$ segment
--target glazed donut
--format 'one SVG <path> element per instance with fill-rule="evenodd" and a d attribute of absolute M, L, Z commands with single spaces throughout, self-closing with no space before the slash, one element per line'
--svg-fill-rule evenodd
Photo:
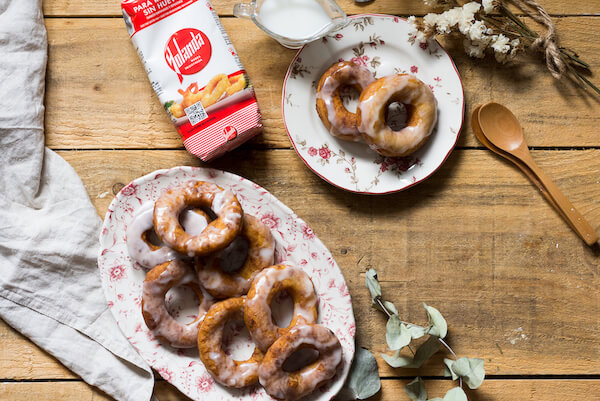
<path fill-rule="evenodd" d="M 229 320 L 238 319 L 243 319 L 243 313 L 246 300 L 244 296 L 225 300 L 214 304 L 207 313 L 199 329 L 197 339 L 200 359 L 207 370 L 217 382 L 230 387 L 241 388 L 254 384 L 258 382 L 258 368 L 264 354 L 256 347 L 250 359 L 243 361 L 235 361 L 224 352 L 222 344 L 225 325 Z"/>
<path fill-rule="evenodd" d="M 222 250 L 232 242 L 241 230 L 243 211 L 239 202 L 236 197 L 231 191 L 225 190 L 212 183 L 192 180 L 170 189 L 163 193 L 155 203 L 153 220 L 156 233 L 162 241 L 177 251 L 190 256 L 202 256 Z M 218 216 L 199 234 L 193 235 L 185 231 L 179 222 L 179 215 L 187 207 L 209 207 Z"/>
<path fill-rule="evenodd" d="M 195 276 L 192 267 L 182 260 L 174 260 L 157 266 L 148 272 L 143 284 L 142 299 L 142 312 L 144 320 L 149 329 L 161 340 L 176 348 L 191 348 L 197 345 L 198 326 L 212 302 L 211 297 L 207 294 L 194 282 Z M 170 288 L 185 284 L 195 292 L 200 302 L 198 317 L 192 322 L 188 324 L 183 324 L 176 321 L 168 312 L 165 301 L 165 297 Z"/>
<path fill-rule="evenodd" d="M 207 258 L 196 258 L 196 266 L 199 281 L 208 292 L 215 298 L 225 298 L 243 295 L 247 293 L 254 278 L 265 267 L 273 265 L 275 244 L 274 240 L 268 227 L 255 217 L 245 214 L 243 218 L 243 224 L 241 233 L 229 246 L 219 253 L 211 255 Z M 238 270 L 232 271 L 239 265 L 243 265 Z"/>
<path fill-rule="evenodd" d="M 153 203 L 148 203 L 141 206 L 134 218 L 127 228 L 126 239 L 128 251 L 132 259 L 142 266 L 148 268 L 152 268 L 158 265 L 182 257 L 176 251 L 164 245 L 155 245 L 149 240 L 149 236 L 153 234 L 154 230 L 153 221 Z M 182 226 L 189 233 L 193 235 L 198 235 L 205 229 L 208 224 L 209 218 L 207 214 L 200 209 L 192 210 L 186 209 L 182 214 L 181 220 Z"/>
<path fill-rule="evenodd" d="M 252 284 L 248 293 L 244 317 L 248 329 L 254 341 L 261 350 L 266 351 L 279 337 L 287 332 L 296 325 L 315 323 L 317 319 L 317 307 L 318 299 L 312 282 L 307 274 L 299 268 L 282 264 L 263 269 L 256 277 Z M 270 304 L 274 296 L 282 291 L 287 291 L 294 303 L 293 317 L 287 328 L 281 328 L 274 324 L 272 317 Z"/>
<path fill-rule="evenodd" d="M 358 124 L 363 138 L 372 149 L 384 156 L 393 157 L 405 156 L 415 151 L 424 144 L 432 132 L 437 120 L 437 101 L 429 87 L 413 75 L 403 74 L 397 74 L 384 77 L 377 80 L 365 88 L 360 97 L 357 112 Z M 395 101 L 404 104 L 407 110 L 407 122 L 406 127 L 398 131 L 394 131 L 386 125 L 386 114 L 388 106 Z"/>
<path fill-rule="evenodd" d="M 277 399 L 289 401 L 294 401 L 312 392 L 334 376 L 338 367 L 342 360 L 342 348 L 338 339 L 331 330 L 321 325 L 299 325 L 294 327 L 287 333 L 276 340 L 266 353 L 259 369 L 259 383 L 264 387 L 268 394 Z M 288 372 L 284 369 L 284 363 L 296 350 L 310 348 L 317 350 L 319 355 L 317 360 L 296 371 Z"/>
<path fill-rule="evenodd" d="M 317 112 L 322 122 L 332 135 L 342 139 L 353 141 L 357 141 L 362 140 L 358 129 L 357 118 L 356 114 L 347 110 L 343 103 L 339 93 L 339 89 L 344 86 L 353 86 L 360 92 L 375 80 L 372 73 L 365 67 L 360 66 L 351 62 L 339 62 L 332 65 L 320 78 L 317 88 L 317 95 L 316 106 Z"/>

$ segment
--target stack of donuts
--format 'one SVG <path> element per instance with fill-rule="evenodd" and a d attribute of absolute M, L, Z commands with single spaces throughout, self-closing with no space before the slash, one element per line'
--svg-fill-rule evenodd
<path fill-rule="evenodd" d="M 338 138 L 351 141 L 364 141 L 374 150 L 383 156 L 394 157 L 407 156 L 421 147 L 431 135 L 437 120 L 437 102 L 430 88 L 416 77 L 409 74 L 395 74 L 376 79 L 366 67 L 350 62 L 343 61 L 334 64 L 326 70 L 319 80 L 317 87 L 316 107 L 318 115 L 330 134 Z M 346 109 L 340 96 L 340 90 L 348 87 L 353 88 L 360 93 L 356 114 Z M 394 103 L 403 106 L 406 112 L 406 120 L 402 127 L 392 127 L 388 118 L 388 107 Z"/>
<path fill-rule="evenodd" d="M 245 214 L 236 196 L 212 183 L 194 180 L 185 182 L 164 192 L 154 204 L 143 205 L 127 228 L 127 245 L 131 258 L 149 270 L 143 283 L 142 312 L 145 323 L 158 339 L 172 347 L 183 348 L 198 347 L 200 360 L 217 382 L 229 387 L 240 388 L 260 383 L 272 397 L 282 400 L 296 400 L 310 393 L 333 377 L 342 360 L 342 349 L 338 338 L 327 328 L 317 323 L 318 298 L 310 277 L 301 269 L 288 264 L 274 265 L 275 242 L 268 228 L 255 217 Z M 197 318 L 189 324 L 181 324 L 168 312 L 165 299 L 169 289 L 181 285 L 189 287 L 197 296 L 200 304 Z M 254 352 L 248 360 L 238 362 L 226 353 L 223 344 L 226 323 L 237 320 L 244 322 L 255 344 Z M 275 296 L 285 291 L 294 301 L 293 317 L 288 327 L 279 327 L 273 321 L 271 303 Z M 297 351 L 306 348 L 317 350 L 318 358 L 298 369 L 288 369 L 284 363 Z"/>

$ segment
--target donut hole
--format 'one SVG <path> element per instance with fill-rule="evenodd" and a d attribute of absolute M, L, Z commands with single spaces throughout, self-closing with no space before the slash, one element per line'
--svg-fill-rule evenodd
<path fill-rule="evenodd" d="M 212 221 L 218 218 L 218 216 L 211 208 L 203 207 L 196 207 L 196 210 L 200 210 L 206 213 L 209 217 L 210 221 Z"/>
<path fill-rule="evenodd" d="M 387 126 L 394 131 L 399 131 L 405 128 L 406 126 L 411 125 L 411 121 L 414 115 L 415 108 L 411 105 L 402 103 L 398 101 L 391 101 L 387 106 L 385 110 L 385 121 Z"/>
<path fill-rule="evenodd" d="M 247 259 L 249 250 L 249 241 L 245 238 L 239 235 L 233 242 L 222 251 L 220 253 L 218 257 L 218 263 L 224 273 L 232 273 L 241 269 Z"/>
<path fill-rule="evenodd" d="M 338 89 L 338 93 L 342 102 L 343 106 L 345 107 L 347 111 L 351 113 L 355 113 L 357 109 L 358 104 L 358 100 L 360 96 L 361 90 L 357 85 L 341 85 Z"/>
<path fill-rule="evenodd" d="M 200 304 L 200 301 L 194 291 L 189 287 L 185 285 L 175 286 L 168 290 L 165 296 L 165 303 L 168 313 L 178 322 L 182 324 L 188 324 L 193 322 L 197 318 Z"/>
<path fill-rule="evenodd" d="M 284 362 L 282 366 L 283 371 L 288 372 L 294 372 L 299 370 L 315 362 L 319 358 L 320 354 L 316 349 L 309 347 L 304 347 L 298 349 L 291 354 Z"/>
<path fill-rule="evenodd" d="M 208 225 L 209 221 L 207 221 L 206 217 L 196 212 L 197 211 L 205 212 L 210 218 L 210 214 L 202 209 L 194 208 L 185 208 L 179 215 L 179 223 L 188 234 L 193 235 L 200 235 Z"/>
<path fill-rule="evenodd" d="M 223 332 L 222 343 L 223 351 L 235 361 L 245 361 L 251 358 L 254 351 L 255 347 L 248 330 L 243 320 L 241 314 L 238 318 L 227 321 L 224 327 Z"/>
<path fill-rule="evenodd" d="M 158 248 L 164 246 L 164 244 L 160 239 L 153 228 L 151 228 L 143 233 L 143 239 L 151 245 L 156 248 Z"/>
<path fill-rule="evenodd" d="M 281 328 L 287 328 L 291 322 L 293 317 L 294 305 L 293 299 L 290 295 L 286 290 L 282 290 L 273 296 L 270 306 L 272 320 L 275 325 Z"/>

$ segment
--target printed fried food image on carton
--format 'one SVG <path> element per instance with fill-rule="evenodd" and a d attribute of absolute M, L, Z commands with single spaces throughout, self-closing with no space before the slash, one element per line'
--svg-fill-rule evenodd
<path fill-rule="evenodd" d="M 197 0 L 123 0 L 121 4 L 126 25 L 132 41 L 145 68 L 152 86 L 172 120 L 187 150 L 204 161 L 209 161 L 233 149 L 262 131 L 261 117 L 253 88 L 232 44 L 210 2 Z"/>

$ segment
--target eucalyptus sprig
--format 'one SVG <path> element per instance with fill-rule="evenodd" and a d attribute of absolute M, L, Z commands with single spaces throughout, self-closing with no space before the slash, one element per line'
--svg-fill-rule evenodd
<path fill-rule="evenodd" d="M 444 359 L 445 375 L 458 381 L 458 386 L 447 392 L 444 398 L 433 398 L 428 401 L 467 401 L 467 397 L 462 387 L 464 382 L 471 389 L 477 389 L 483 382 L 485 375 L 483 359 L 462 357 L 458 358 L 453 350 L 444 340 L 447 334 L 448 327 L 446 321 L 440 312 L 435 308 L 423 303 L 428 319 L 428 323 L 426 327 L 403 321 L 400 317 L 397 309 L 392 302 L 383 299 L 381 288 L 375 269 L 369 269 L 366 273 L 366 285 L 370 293 L 374 307 L 387 315 L 388 319 L 386 326 L 386 340 L 389 350 L 394 351 L 394 355 L 382 354 L 382 358 L 392 367 L 419 368 L 442 347 L 449 351 L 454 359 Z M 411 400 L 416 401 L 427 401 L 427 394 L 424 381 L 420 377 L 416 377 L 412 382 L 405 386 L 405 390 Z M 429 337 L 414 352 L 410 345 L 411 341 L 425 336 Z M 410 349 L 412 356 L 402 356 L 401 351 L 406 347 Z"/>

